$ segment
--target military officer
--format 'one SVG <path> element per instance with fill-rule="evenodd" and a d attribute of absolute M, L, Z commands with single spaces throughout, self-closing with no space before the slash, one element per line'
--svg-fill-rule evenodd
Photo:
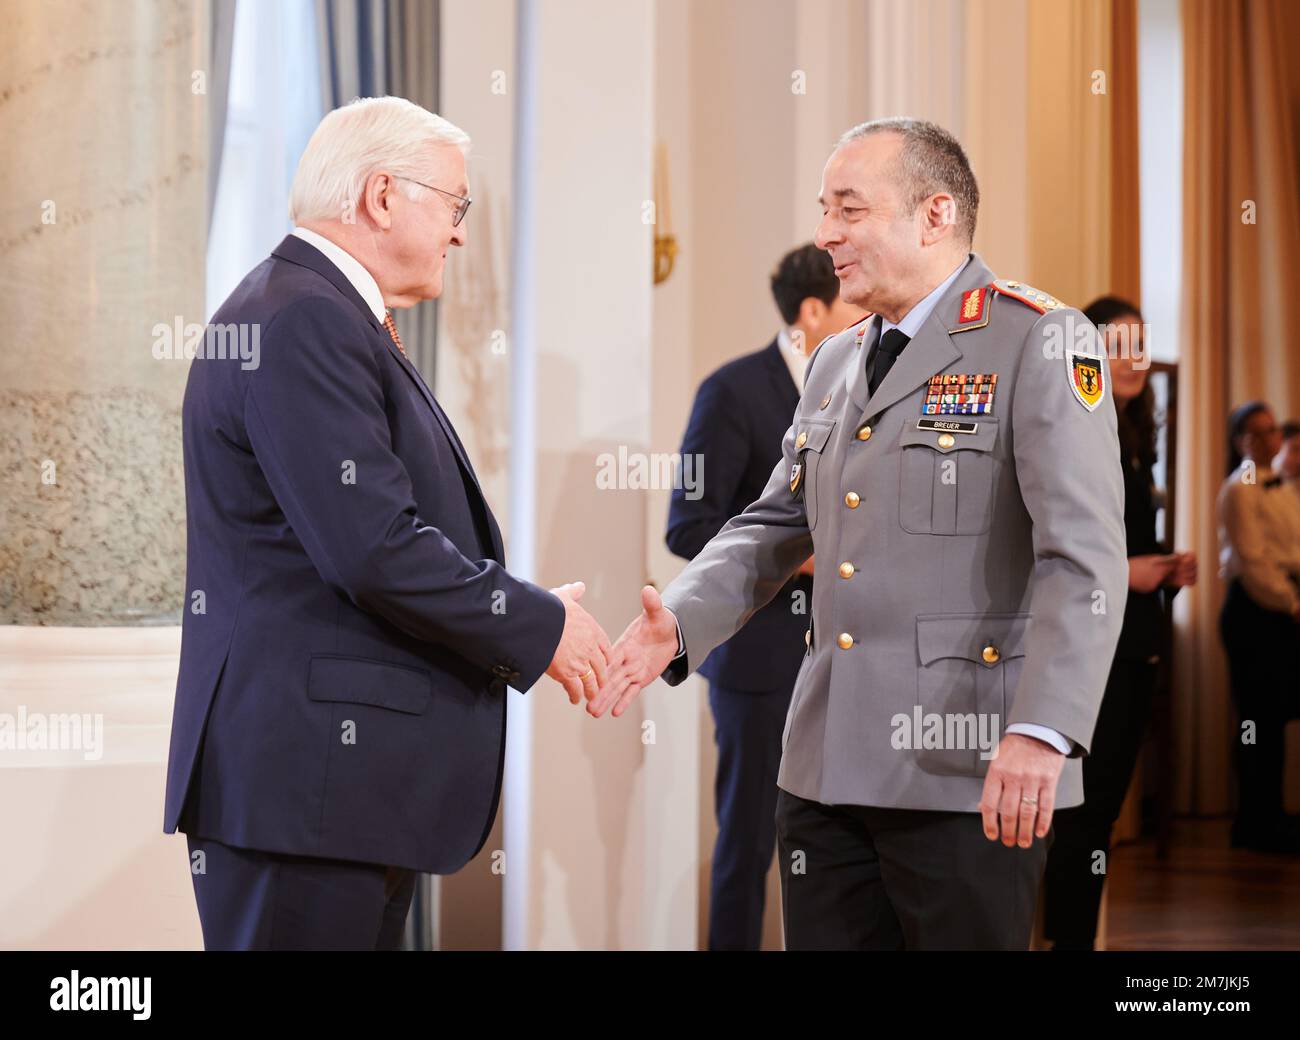
<path fill-rule="evenodd" d="M 652 586 L 642 590 L 642 612 L 616 645 L 613 666 L 588 711 L 621 713 L 637 691 L 660 675 L 675 685 L 770 599 L 811 552 L 829 575 L 815 586 L 807 645 L 783 735 L 777 819 L 787 949 L 1027 948 L 1053 809 L 1081 803 L 1081 756 L 1086 754 L 1122 622 L 1127 570 L 1115 411 L 1107 390 L 1108 364 L 1092 325 L 1076 310 L 1021 282 L 997 279 L 971 247 L 980 195 L 959 142 L 934 124 L 898 118 L 863 124 L 845 133 L 824 168 L 817 242 L 833 258 L 843 297 L 874 315 L 823 342 L 813 357 L 782 457 L 760 498 L 727 524 L 659 598 Z"/>

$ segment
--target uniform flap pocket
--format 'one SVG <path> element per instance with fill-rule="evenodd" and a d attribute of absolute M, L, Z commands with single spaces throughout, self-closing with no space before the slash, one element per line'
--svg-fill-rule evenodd
<path fill-rule="evenodd" d="M 795 445 L 797 451 L 806 449 L 818 452 L 822 452 L 835 425 L 835 420 L 800 419 L 797 423 L 797 429 Z"/>
<path fill-rule="evenodd" d="M 998 422 L 985 416 L 930 416 L 908 420 L 904 423 L 900 442 L 902 446 L 922 445 L 944 453 L 962 450 L 991 451 L 996 443 Z"/>
<path fill-rule="evenodd" d="M 313 655 L 309 666 L 308 697 L 313 700 L 367 704 L 412 714 L 423 714 L 427 709 L 432 694 L 432 684 L 430 674 L 423 670 L 354 657 Z"/>
<path fill-rule="evenodd" d="M 938 614 L 917 616 L 918 652 L 923 666 L 943 658 L 959 658 L 991 667 L 1008 658 L 1023 656 L 1025 635 L 1031 616 L 1027 613 L 1012 614 Z"/>

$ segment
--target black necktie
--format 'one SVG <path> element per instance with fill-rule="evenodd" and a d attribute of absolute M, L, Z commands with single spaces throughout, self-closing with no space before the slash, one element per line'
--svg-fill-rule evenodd
<path fill-rule="evenodd" d="M 869 394 L 873 395 L 909 341 L 909 337 L 897 328 L 891 328 L 881 338 L 875 352 L 874 364 L 869 377 Z"/>

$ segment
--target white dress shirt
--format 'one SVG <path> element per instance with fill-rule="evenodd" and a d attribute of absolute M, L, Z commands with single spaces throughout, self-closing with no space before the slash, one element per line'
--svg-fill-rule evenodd
<path fill-rule="evenodd" d="M 777 338 L 779 351 L 789 371 L 797 391 L 802 395 L 804 378 L 809 359 L 808 355 L 797 349 L 793 338 L 788 328 L 782 327 L 778 332 Z"/>
<path fill-rule="evenodd" d="M 375 280 L 368 270 L 350 254 L 332 241 L 312 230 L 299 226 L 293 228 L 292 234 L 314 246 L 332 262 L 355 288 L 382 325 L 387 313 L 381 292 Z"/>
<path fill-rule="evenodd" d="M 1300 498 L 1270 469 L 1260 467 L 1247 483 L 1243 463 L 1229 476 L 1220 489 L 1217 505 L 1221 574 L 1225 579 L 1240 579 L 1246 591 L 1259 606 L 1269 610 L 1291 613 L 1300 605 L 1300 594 L 1295 581 L 1300 580 Z"/>

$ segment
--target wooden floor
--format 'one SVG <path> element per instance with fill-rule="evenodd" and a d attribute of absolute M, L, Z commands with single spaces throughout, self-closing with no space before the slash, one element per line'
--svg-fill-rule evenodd
<path fill-rule="evenodd" d="M 1145 840 L 1120 846 L 1111 853 L 1105 945 L 1108 950 L 1235 949 L 1300 949 L 1300 856 L 1276 856 L 1233 850 L 1228 843 L 1229 820 L 1176 821 L 1168 859 L 1157 859 L 1154 842 Z"/>

